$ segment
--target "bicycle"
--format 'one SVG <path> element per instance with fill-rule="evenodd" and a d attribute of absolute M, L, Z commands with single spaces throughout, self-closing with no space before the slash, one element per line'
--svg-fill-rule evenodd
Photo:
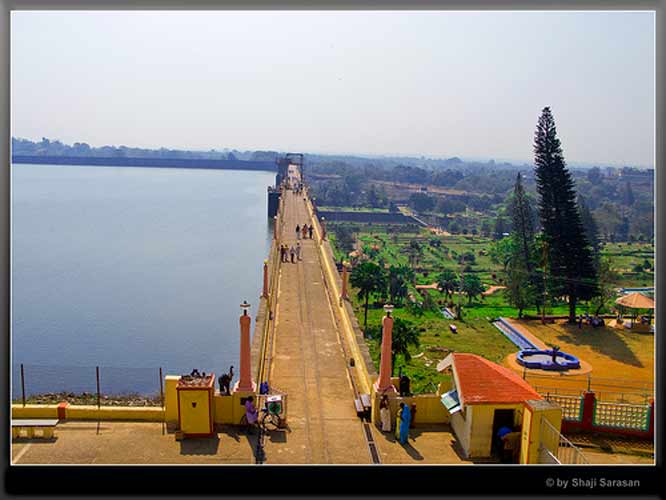
<path fill-rule="evenodd" d="M 248 430 L 252 426 L 260 427 L 264 431 L 276 430 L 282 426 L 283 420 L 280 414 L 282 411 L 282 400 L 281 396 L 267 396 L 264 406 L 260 410 L 262 414 L 255 423 L 249 425 L 246 414 L 243 415 L 240 420 L 239 425 Z"/>

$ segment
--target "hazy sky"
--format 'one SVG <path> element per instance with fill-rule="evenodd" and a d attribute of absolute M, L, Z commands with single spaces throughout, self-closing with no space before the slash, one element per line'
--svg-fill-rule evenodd
<path fill-rule="evenodd" d="M 330 153 L 405 154 L 531 160 L 534 129 L 542 107 L 551 105 L 567 162 L 654 165 L 655 15 L 649 12 L 229 12 L 62 12 L 12 12 L 12 135 L 39 141 L 43 136 L 69 143 L 200 149 L 266 149 Z"/>

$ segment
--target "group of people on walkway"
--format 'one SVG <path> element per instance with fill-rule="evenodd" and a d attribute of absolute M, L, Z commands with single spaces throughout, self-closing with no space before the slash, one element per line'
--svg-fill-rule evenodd
<path fill-rule="evenodd" d="M 313 233 L 313 225 L 308 226 L 306 222 L 302 227 L 297 224 L 295 229 L 296 235 L 297 240 L 304 239 L 312 239 Z"/>
<path fill-rule="evenodd" d="M 293 189 L 297 194 L 301 194 L 303 192 L 304 188 L 303 184 L 300 182 L 296 181 L 294 186 Z"/>
<path fill-rule="evenodd" d="M 396 418 L 395 436 L 399 441 L 403 445 L 407 443 L 412 416 L 410 408 L 404 402 L 400 402 Z M 388 397 L 385 394 L 380 401 L 380 410 L 381 430 L 384 432 L 391 432 L 391 415 Z"/>
<path fill-rule="evenodd" d="M 281 262 L 285 263 L 291 261 L 291 263 L 295 263 L 295 257 L 297 261 L 302 260 L 301 253 L 302 248 L 299 241 L 294 245 L 288 246 L 284 244 L 280 245 Z"/>

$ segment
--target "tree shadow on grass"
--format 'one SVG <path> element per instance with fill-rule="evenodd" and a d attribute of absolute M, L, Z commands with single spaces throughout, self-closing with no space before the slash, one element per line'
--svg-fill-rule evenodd
<path fill-rule="evenodd" d="M 581 330 L 576 325 L 562 324 L 558 326 L 567 333 L 566 335 L 558 334 L 556 338 L 561 341 L 573 345 L 590 347 L 595 351 L 616 361 L 640 368 L 644 367 L 644 365 L 618 333 L 613 328 L 607 327 L 601 327 L 597 328 L 587 327 Z"/>

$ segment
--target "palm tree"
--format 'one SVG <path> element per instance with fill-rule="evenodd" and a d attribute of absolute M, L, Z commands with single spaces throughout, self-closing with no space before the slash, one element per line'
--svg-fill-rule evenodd
<path fill-rule="evenodd" d="M 364 334 L 367 329 L 367 317 L 369 298 L 371 294 L 385 294 L 387 286 L 387 281 L 386 274 L 382 268 L 371 262 L 364 262 L 353 269 L 350 280 L 352 286 L 358 289 L 357 294 L 360 300 L 364 300 Z"/>
<path fill-rule="evenodd" d="M 462 285 L 462 291 L 468 296 L 469 304 L 471 304 L 472 299 L 477 296 L 481 294 L 485 289 L 480 279 L 477 275 L 468 273 L 464 277 Z"/>
<path fill-rule="evenodd" d="M 388 271 L 389 293 L 390 300 L 392 304 L 397 304 L 402 303 L 402 299 L 406 298 L 408 291 L 408 283 L 412 282 L 414 278 L 414 273 L 412 269 L 407 266 L 391 266 Z"/>
<path fill-rule="evenodd" d="M 420 346 L 419 330 L 415 327 L 413 323 L 398 318 L 394 318 L 392 334 L 391 367 L 393 371 L 395 368 L 395 360 L 398 354 L 402 355 L 405 362 L 409 362 L 411 360 L 411 356 L 408 350 L 409 346 L 418 347 Z"/>
<path fill-rule="evenodd" d="M 451 270 L 444 270 L 439 276 L 438 281 L 438 285 L 440 289 L 446 293 L 447 298 L 450 297 L 455 290 L 458 285 L 458 278 L 455 272 Z"/>

